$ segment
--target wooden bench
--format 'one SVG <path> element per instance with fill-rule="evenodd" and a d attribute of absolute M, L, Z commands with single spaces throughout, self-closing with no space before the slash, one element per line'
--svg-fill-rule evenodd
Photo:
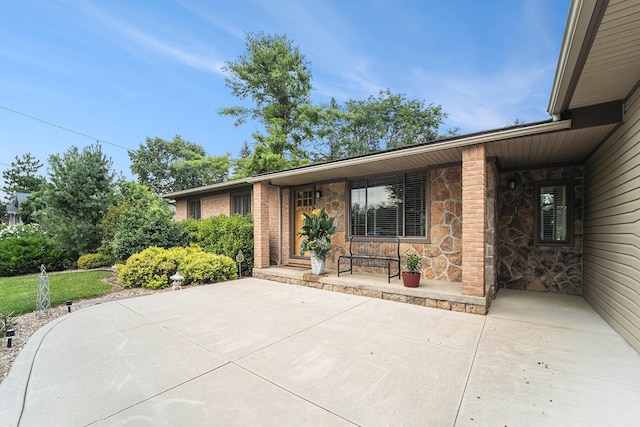
<path fill-rule="evenodd" d="M 353 264 L 369 267 L 386 268 L 389 282 L 392 277 L 398 277 L 400 280 L 400 239 L 396 237 L 381 237 L 359 236 L 351 236 L 349 244 L 349 253 L 338 257 L 338 277 L 341 273 L 348 272 L 353 273 Z M 344 269 L 341 269 L 341 264 L 345 264 Z M 392 266 L 393 270 L 397 274 L 392 274 Z"/>

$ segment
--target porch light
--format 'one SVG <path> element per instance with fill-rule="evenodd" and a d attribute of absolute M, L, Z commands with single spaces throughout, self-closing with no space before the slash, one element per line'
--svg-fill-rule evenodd
<path fill-rule="evenodd" d="M 322 192 L 318 190 L 315 193 L 315 198 L 318 199 L 322 197 Z"/>
<path fill-rule="evenodd" d="M 516 188 L 516 182 L 515 178 L 516 177 L 512 178 L 508 181 L 508 186 L 509 190 L 515 190 Z"/>

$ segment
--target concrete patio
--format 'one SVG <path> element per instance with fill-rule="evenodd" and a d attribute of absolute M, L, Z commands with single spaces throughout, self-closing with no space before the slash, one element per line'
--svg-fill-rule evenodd
<path fill-rule="evenodd" d="M 501 290 L 486 316 L 436 309 L 373 298 L 251 278 L 108 303 L 82 309 L 52 322 L 33 335 L 0 388 L 1 426 L 156 425 L 387 425 L 454 426 L 483 425 L 499 426 L 640 425 L 640 356 L 579 297 Z"/>

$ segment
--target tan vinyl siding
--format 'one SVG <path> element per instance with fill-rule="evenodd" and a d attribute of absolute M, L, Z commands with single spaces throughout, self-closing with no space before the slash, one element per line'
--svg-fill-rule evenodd
<path fill-rule="evenodd" d="M 583 296 L 636 350 L 640 351 L 640 91 L 636 91 L 626 104 L 625 122 L 588 160 L 585 166 L 585 192 Z"/>

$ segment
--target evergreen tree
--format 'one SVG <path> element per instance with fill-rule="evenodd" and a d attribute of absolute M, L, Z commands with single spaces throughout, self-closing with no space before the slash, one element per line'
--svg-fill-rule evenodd
<path fill-rule="evenodd" d="M 76 147 L 72 147 L 63 155 L 49 155 L 49 182 L 40 199 L 44 207 L 33 214 L 43 230 L 70 254 L 72 260 L 76 260 L 78 256 L 93 252 L 100 246 L 101 240 L 100 222 L 113 197 L 113 184 L 115 175 L 111 168 L 112 162 L 102 152 L 99 144 L 86 147 L 81 151 Z"/>

